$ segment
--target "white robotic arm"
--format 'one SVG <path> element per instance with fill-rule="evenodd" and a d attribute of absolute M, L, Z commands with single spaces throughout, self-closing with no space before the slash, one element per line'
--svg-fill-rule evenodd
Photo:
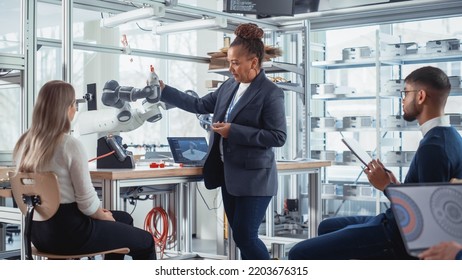
<path fill-rule="evenodd" d="M 120 86 L 117 81 L 111 80 L 105 83 L 101 99 L 103 104 L 112 108 L 108 108 L 97 110 L 82 112 L 78 114 L 74 123 L 74 133 L 77 135 L 85 135 L 94 133 L 98 133 L 98 136 L 121 132 L 128 132 L 139 128 L 145 121 L 150 122 L 158 122 L 162 117 L 160 108 L 167 110 L 175 107 L 160 101 L 161 96 L 159 78 L 155 73 L 153 67 L 151 66 L 149 77 L 147 81 L 147 85 L 143 88 L 136 88 L 129 86 Z M 211 114 L 203 115 L 198 114 L 197 117 L 200 123 L 201 127 L 210 132 L 212 118 Z M 142 104 L 144 110 L 130 108 L 130 102 L 135 102 L 140 99 L 144 99 Z M 185 93 L 193 96 L 198 97 L 197 93 L 188 89 Z"/>
<path fill-rule="evenodd" d="M 85 135 L 94 133 L 103 134 L 122 132 L 126 132 L 134 130 L 141 126 L 145 121 L 152 122 L 157 122 L 163 117 L 159 108 L 167 109 L 166 105 L 160 101 L 160 90 L 159 83 L 151 79 L 146 87 L 142 89 L 126 86 L 120 86 L 115 80 L 107 81 L 103 89 L 102 100 L 103 104 L 115 108 L 108 108 L 83 112 L 79 112 L 74 123 L 74 132 L 78 135 Z M 144 97 L 143 106 L 144 110 L 136 109 L 131 108 L 129 102 L 134 102 Z"/>
<path fill-rule="evenodd" d="M 77 115 L 74 125 L 74 132 L 78 135 L 85 135 L 94 133 L 107 135 L 109 133 L 126 132 L 134 130 L 141 126 L 146 121 L 141 117 L 145 114 L 137 109 L 129 111 L 131 115 L 131 117 L 125 121 L 120 121 L 117 116 L 127 111 L 114 108 L 103 109 L 91 111 L 81 112 Z"/>
<path fill-rule="evenodd" d="M 93 133 L 104 134 L 120 132 L 128 132 L 136 129 L 142 125 L 145 121 L 156 122 L 162 118 L 160 108 L 167 109 L 163 101 L 155 104 L 149 104 L 147 110 L 143 112 L 142 110 L 136 109 L 130 109 L 130 118 L 122 122 L 118 117 L 121 113 L 125 113 L 127 112 L 120 109 L 112 108 L 83 112 L 79 113 L 75 121 L 74 130 L 78 135 L 85 135 Z"/>
<path fill-rule="evenodd" d="M 97 146 L 97 168 L 134 168 L 135 166 L 133 154 L 126 150 L 127 146 L 122 144 L 122 138 L 114 133 L 131 131 L 140 127 L 145 121 L 152 122 L 159 121 L 162 117 L 160 107 L 166 109 L 167 107 L 164 103 L 160 102 L 160 87 L 159 80 L 151 65 L 150 76 L 145 87 L 141 89 L 128 86 L 119 86 L 118 81 L 112 80 L 105 83 L 101 99 L 103 104 L 113 108 L 108 108 L 83 112 L 79 112 L 73 124 L 73 131 L 76 137 L 96 133 L 98 137 Z M 132 109 L 130 103 L 143 98 L 143 109 Z M 86 94 L 84 98 L 88 101 L 88 97 L 95 95 L 90 94 Z"/>

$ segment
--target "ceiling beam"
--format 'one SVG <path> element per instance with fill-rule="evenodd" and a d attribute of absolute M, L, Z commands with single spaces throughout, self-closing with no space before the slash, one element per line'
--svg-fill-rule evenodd
<path fill-rule="evenodd" d="M 238 24 L 252 22 L 265 29 L 274 30 L 279 30 L 279 23 L 271 22 L 266 21 L 252 17 L 229 13 L 187 5 L 179 4 L 174 6 L 166 6 L 166 12 L 165 17 L 157 19 L 156 20 L 168 22 L 172 22 L 187 21 L 196 19 L 200 19 L 204 17 L 226 17 L 228 21 L 228 27 L 221 30 L 226 31 L 234 31 Z M 135 6 L 127 2 L 104 0 L 74 0 L 74 7 L 81 9 L 89 10 L 99 12 L 111 13 L 116 14 L 140 8 L 141 4 Z M 37 0 L 40 2 L 57 5 L 61 5 L 62 1 L 60 0 Z M 163 2 L 159 1 L 152 1 L 155 2 Z"/>
<path fill-rule="evenodd" d="M 456 16 L 462 16 L 462 1 L 458 0 L 415 0 L 413 1 L 397 2 L 364 6 L 334 10 L 315 12 L 302 14 L 298 14 L 292 17 L 277 17 L 265 19 L 265 20 L 278 23 L 282 26 L 302 26 L 303 20 L 310 20 L 311 30 L 315 31 L 339 28 L 343 28 L 361 26 L 375 24 L 382 24 L 438 18 Z"/>

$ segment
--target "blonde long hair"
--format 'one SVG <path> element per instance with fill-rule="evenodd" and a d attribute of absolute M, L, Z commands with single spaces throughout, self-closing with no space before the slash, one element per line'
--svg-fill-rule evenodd
<path fill-rule="evenodd" d="M 75 91 L 72 85 L 63 81 L 55 80 L 47 82 L 40 90 L 34 107 L 31 126 L 19 139 L 15 146 L 13 153 L 14 157 L 17 161 L 17 171 L 22 172 L 34 172 L 38 171 L 49 163 L 53 156 L 55 147 L 62 141 L 63 135 L 70 131 L 71 124 L 68 115 L 69 107 L 74 105 L 75 99 Z"/>

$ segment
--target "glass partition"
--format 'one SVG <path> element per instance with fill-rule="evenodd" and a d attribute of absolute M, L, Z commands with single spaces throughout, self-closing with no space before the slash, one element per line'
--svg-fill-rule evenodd
<path fill-rule="evenodd" d="M 20 5 L 21 1 L 1 1 L 0 4 L 0 53 L 16 54 L 20 54 L 20 42 L 21 14 Z"/>

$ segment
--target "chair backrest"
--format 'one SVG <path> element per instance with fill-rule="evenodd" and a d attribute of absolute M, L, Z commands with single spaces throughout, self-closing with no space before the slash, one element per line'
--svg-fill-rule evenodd
<path fill-rule="evenodd" d="M 21 212 L 26 216 L 27 210 L 27 204 L 22 200 L 26 196 L 40 196 L 40 204 L 35 205 L 35 212 L 33 216 L 33 220 L 38 221 L 45 221 L 51 218 L 57 211 L 60 205 L 60 193 L 58 180 L 56 174 L 51 172 L 33 173 L 18 172 L 20 173 L 9 172 L 10 182 L 14 199 L 16 202 Z"/>

